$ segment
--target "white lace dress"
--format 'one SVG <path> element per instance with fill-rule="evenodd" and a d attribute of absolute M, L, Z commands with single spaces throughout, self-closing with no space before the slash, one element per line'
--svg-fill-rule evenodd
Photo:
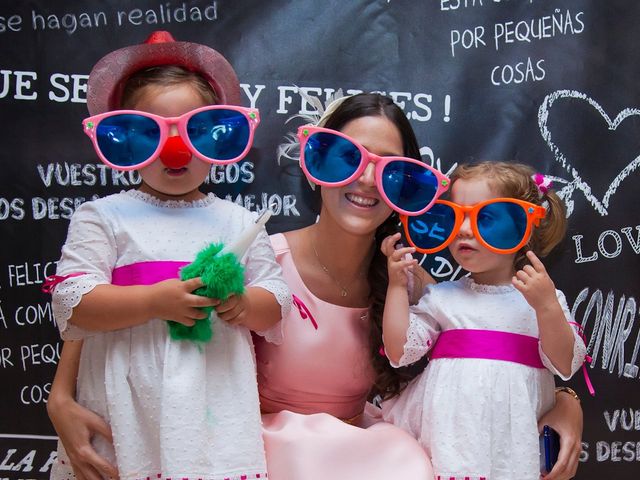
<path fill-rule="evenodd" d="M 507 361 L 469 358 L 440 358 L 430 361 L 426 369 L 399 396 L 383 403 L 383 418 L 414 434 L 432 460 L 436 479 L 475 480 L 538 480 L 540 475 L 537 419 L 554 405 L 554 374 L 560 375 L 537 343 L 544 369 Z M 538 328 L 535 313 L 518 290 L 511 286 L 491 286 L 476 284 L 469 276 L 454 282 L 444 282 L 428 287 L 419 303 L 411 308 L 409 329 L 400 365 L 408 365 L 423 357 L 434 344 L 442 331 L 457 329 L 493 330 L 538 337 Z M 585 345 L 576 333 L 571 375 L 581 367 L 585 354 Z M 564 295 L 558 290 L 557 295 L 568 322 L 572 320 Z"/>
<path fill-rule="evenodd" d="M 112 428 L 115 449 L 97 435 L 94 443 L 99 453 L 117 464 L 121 480 L 145 479 L 236 480 L 266 478 L 266 472 L 253 347 L 250 333 L 245 327 L 233 327 L 215 320 L 213 341 L 203 345 L 169 339 L 166 321 L 155 319 L 138 326 L 105 333 L 86 332 L 68 322 L 74 306 L 97 285 L 111 283 L 114 268 L 141 262 L 160 261 L 191 262 L 199 251 L 211 243 L 230 243 L 253 222 L 255 215 L 241 207 L 212 195 L 194 202 L 160 201 L 151 196 L 132 190 L 83 204 L 72 217 L 56 275 L 84 274 L 68 278 L 56 287 L 53 296 L 54 315 L 64 339 L 84 339 L 77 386 L 77 401 L 105 418 Z M 262 232 L 242 260 L 245 267 L 245 285 L 263 287 L 275 295 L 285 314 L 289 309 L 290 295 L 266 233 Z M 73 476 L 65 454 L 60 445 L 59 461 L 52 470 L 52 479 L 63 479 Z M 263 334 L 269 341 L 278 342 L 282 336 L 279 323 Z"/>

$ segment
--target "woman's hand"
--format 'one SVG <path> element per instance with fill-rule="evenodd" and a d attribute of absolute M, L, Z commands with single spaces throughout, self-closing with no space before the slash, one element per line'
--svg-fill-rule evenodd
<path fill-rule="evenodd" d="M 102 436 L 113 443 L 112 433 L 108 425 L 101 417 L 77 403 L 74 398 L 76 381 L 83 342 L 79 341 L 65 341 L 47 403 L 47 411 L 50 419 L 66 451 L 74 471 L 78 480 L 100 480 L 104 477 L 118 478 L 118 470 L 95 451 L 91 444 L 92 437 L 97 434 Z"/>
<path fill-rule="evenodd" d="M 50 397 L 47 406 L 47 411 L 57 433 L 66 451 L 75 474 L 78 480 L 100 480 L 104 477 L 118 479 L 118 471 L 114 466 L 96 452 L 91 444 L 91 438 L 95 435 L 101 435 L 113 443 L 112 433 L 108 425 L 100 416 L 78 404 L 73 398 Z"/>
<path fill-rule="evenodd" d="M 581 441 L 583 426 L 583 414 L 580 402 L 568 393 L 560 391 L 556 393 L 556 405 L 539 420 L 538 425 L 540 432 L 544 425 L 548 425 L 558 432 L 560 436 L 560 450 L 557 461 L 549 474 L 545 475 L 543 480 L 567 480 L 574 477 L 576 473 L 582 448 Z"/>

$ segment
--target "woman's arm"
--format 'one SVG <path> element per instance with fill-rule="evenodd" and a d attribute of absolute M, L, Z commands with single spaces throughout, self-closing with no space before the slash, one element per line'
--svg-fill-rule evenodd
<path fill-rule="evenodd" d="M 556 405 L 541 417 L 538 423 L 540 431 L 544 425 L 548 425 L 557 431 L 560 436 L 560 450 L 557 461 L 550 473 L 543 478 L 547 480 L 567 480 L 574 477 L 577 470 L 582 447 L 581 441 L 583 426 L 583 412 L 579 400 L 569 393 L 556 390 Z"/>
<path fill-rule="evenodd" d="M 104 477 L 118 479 L 118 473 L 117 468 L 96 453 L 91 444 L 91 438 L 98 433 L 113 442 L 110 427 L 100 416 L 78 404 L 74 399 L 76 382 L 82 345 L 82 341 L 66 341 L 64 345 L 47 404 L 47 411 L 50 419 L 68 455 L 77 480 L 100 480 Z"/>

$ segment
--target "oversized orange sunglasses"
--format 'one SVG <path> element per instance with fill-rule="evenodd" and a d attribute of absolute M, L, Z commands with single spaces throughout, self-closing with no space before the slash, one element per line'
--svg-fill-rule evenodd
<path fill-rule="evenodd" d="M 546 216 L 546 208 L 522 200 L 511 198 L 495 198 L 465 207 L 446 200 L 437 200 L 428 212 L 415 216 L 400 215 L 408 243 L 421 253 L 434 253 L 446 248 L 457 235 L 463 223 L 465 216 L 469 215 L 472 230 L 475 237 L 482 246 L 495 253 L 508 254 L 516 252 L 528 242 L 534 226 L 539 226 L 540 220 Z"/>

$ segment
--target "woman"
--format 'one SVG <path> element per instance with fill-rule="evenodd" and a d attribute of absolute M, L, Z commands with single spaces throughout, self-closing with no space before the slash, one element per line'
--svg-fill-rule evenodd
<path fill-rule="evenodd" d="M 386 396 L 397 393 L 405 381 L 394 372 L 380 353 L 381 337 L 380 327 L 386 286 L 386 259 L 380 252 L 380 242 L 390 233 L 396 231 L 397 219 L 376 187 L 373 164 L 369 164 L 359 178 L 343 187 L 319 187 L 322 205 L 318 223 L 305 228 L 272 236 L 272 242 L 297 306 L 283 321 L 284 343 L 276 348 L 256 340 L 256 355 L 269 477 L 273 479 L 430 478 L 432 474 L 426 457 L 416 441 L 394 426 L 377 421 L 374 407 L 366 401 L 374 391 Z M 324 115 L 321 124 L 354 139 L 371 153 L 382 156 L 397 155 L 420 159 L 418 145 L 406 116 L 389 98 L 375 94 L 360 94 L 336 103 Z M 100 418 L 75 403 L 73 392 L 80 345 L 66 344 L 48 402 L 49 414 L 79 478 L 96 479 L 101 475 L 114 476 L 117 472 L 93 451 L 90 442 L 91 435 L 111 436 L 108 428 Z M 583 416 L 579 404 L 567 393 L 558 393 L 556 407 L 541 420 L 553 426 L 563 436 L 560 457 L 555 470 L 546 479 L 568 479 L 576 472 Z M 426 275 L 415 282 L 427 281 Z"/>
<path fill-rule="evenodd" d="M 358 180 L 341 187 L 320 187 L 321 209 L 318 222 L 311 226 L 271 237 L 277 257 L 298 307 L 284 321 L 284 343 L 275 347 L 257 338 L 258 378 L 269 476 L 276 479 L 317 478 L 429 478 L 430 466 L 425 468 L 421 454 L 396 428 L 379 421 L 375 407 L 365 401 L 372 391 L 386 397 L 396 395 L 407 382 L 408 372 L 398 373 L 379 351 L 382 344 L 381 325 L 387 281 L 386 260 L 379 245 L 388 233 L 397 231 L 397 215 L 383 202 L 374 178 L 374 166 L 370 163 Z M 397 155 L 420 159 L 419 148 L 412 129 L 403 112 L 389 98 L 375 94 L 361 94 L 334 102 L 320 120 L 319 125 L 337 131 L 355 140 L 371 153 L 383 156 Z M 582 421 L 579 403 L 567 393 L 558 393 L 556 407 L 541 420 L 541 424 L 552 422 L 563 435 L 562 453 L 555 471 L 546 478 L 563 479 L 572 477 L 577 467 Z M 434 280 L 422 271 L 413 290 L 418 298 L 422 289 L 417 285 Z"/>

